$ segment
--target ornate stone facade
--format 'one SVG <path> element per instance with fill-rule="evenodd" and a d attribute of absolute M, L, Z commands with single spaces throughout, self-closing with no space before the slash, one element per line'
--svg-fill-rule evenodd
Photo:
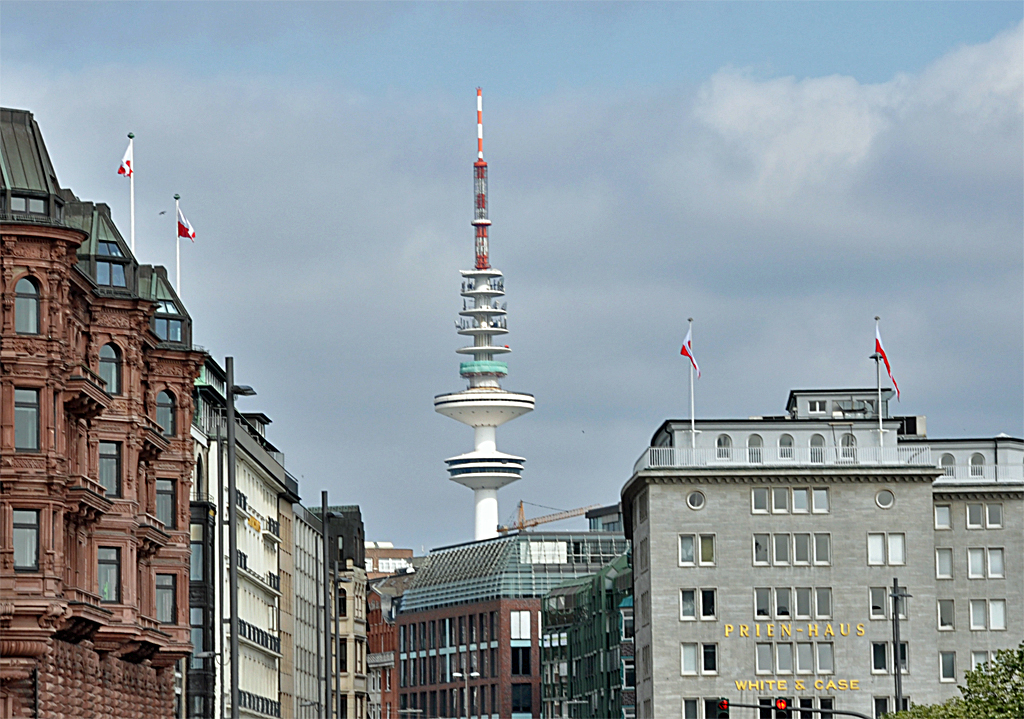
<path fill-rule="evenodd" d="M 0 125 L 3 142 L 4 185 L 0 190 L 0 611 L 0 717 L 171 717 L 173 713 L 173 663 L 189 654 L 189 496 L 193 459 L 191 435 L 192 385 L 204 357 L 189 346 L 190 331 L 180 335 L 185 342 L 167 342 L 154 332 L 155 278 L 167 277 L 161 268 L 140 268 L 113 226 L 106 206 L 82 202 L 58 186 L 38 128 L 28 112 L 3 110 Z M 108 242 L 97 254 L 118 252 L 126 281 L 106 283 L 96 269 L 97 222 Z M 146 294 L 139 293 L 140 270 L 151 278 Z M 86 246 L 93 261 L 79 263 Z"/>

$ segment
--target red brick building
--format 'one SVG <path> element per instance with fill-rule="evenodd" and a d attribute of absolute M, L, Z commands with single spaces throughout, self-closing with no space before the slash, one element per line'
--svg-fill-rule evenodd
<path fill-rule="evenodd" d="M 0 184 L 0 550 L 0 718 L 112 716 L 125 719 L 174 716 L 173 664 L 189 654 L 189 492 L 193 462 L 191 437 L 192 386 L 204 355 L 192 350 L 190 321 L 161 268 L 139 266 L 111 219 L 106 205 L 83 202 L 59 186 L 38 127 L 29 112 L 0 109 Z"/>
<path fill-rule="evenodd" d="M 404 710 L 416 710 L 407 716 L 438 717 L 486 717 L 520 719 L 541 716 L 540 625 L 541 599 L 550 589 L 568 578 L 592 574 L 629 547 L 621 534 L 598 532 L 524 533 L 434 550 L 416 573 L 411 586 L 404 594 L 398 619 L 397 664 L 400 718 Z"/>
<path fill-rule="evenodd" d="M 396 618 L 403 594 L 415 578 L 411 571 L 370 581 L 367 594 L 367 637 L 368 647 L 367 666 L 369 673 L 369 719 L 396 719 L 399 702 L 398 683 L 396 677 L 396 651 L 398 644 L 398 629 Z"/>

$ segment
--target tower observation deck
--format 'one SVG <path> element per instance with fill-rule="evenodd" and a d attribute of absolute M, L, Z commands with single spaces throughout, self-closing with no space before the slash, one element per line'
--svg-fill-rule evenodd
<path fill-rule="evenodd" d="M 456 352 L 472 358 L 460 364 L 460 374 L 470 385 L 463 391 L 435 396 L 434 403 L 437 412 L 474 428 L 474 451 L 446 459 L 450 479 L 474 490 L 475 508 L 475 540 L 497 537 L 498 517 L 497 490 L 519 479 L 523 470 L 524 458 L 498 451 L 496 444 L 496 427 L 533 410 L 535 401 L 533 395 L 506 391 L 500 387 L 500 380 L 507 375 L 507 363 L 496 359 L 510 352 L 508 345 L 497 343 L 495 338 L 507 334 L 506 304 L 500 301 L 504 294 L 504 274 L 489 265 L 489 226 L 487 199 L 487 164 L 483 157 L 482 92 L 477 88 L 478 156 L 474 166 L 474 192 L 475 265 L 472 270 L 461 270 L 463 307 L 456 325 L 457 333 L 471 339 L 471 343 Z"/>

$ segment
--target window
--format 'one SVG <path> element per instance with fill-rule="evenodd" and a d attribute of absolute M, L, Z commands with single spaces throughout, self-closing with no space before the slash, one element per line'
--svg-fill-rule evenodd
<path fill-rule="evenodd" d="M 890 533 L 888 536 L 888 563 L 891 565 L 901 565 L 905 564 L 905 535 L 901 533 Z"/>
<path fill-rule="evenodd" d="M 983 513 L 984 505 L 977 503 L 966 504 L 967 522 L 967 527 L 975 529 L 983 527 Z"/>
<path fill-rule="evenodd" d="M 827 565 L 831 563 L 831 556 L 830 535 L 826 533 L 816 533 L 814 536 L 814 563 L 818 565 Z"/>
<path fill-rule="evenodd" d="M 39 437 L 39 389 L 20 389 L 16 388 L 14 392 L 15 398 L 15 451 L 32 452 L 38 452 L 40 448 Z"/>
<path fill-rule="evenodd" d="M 191 547 L 190 562 L 190 581 L 202 581 L 205 575 L 204 564 L 203 537 L 204 539 L 204 526 L 200 524 L 192 524 L 190 527 L 191 536 L 190 549 Z"/>
<path fill-rule="evenodd" d="M 121 598 L 120 585 L 120 548 L 100 547 L 97 549 L 98 561 L 98 578 L 99 592 L 102 602 L 111 603 L 119 603 Z"/>
<path fill-rule="evenodd" d="M 875 719 L 882 719 L 889 711 L 889 697 L 873 697 L 873 707 Z"/>
<path fill-rule="evenodd" d="M 753 534 L 753 551 L 754 555 L 753 560 L 754 564 L 762 564 L 767 565 L 770 560 L 769 554 L 770 550 L 770 534 Z"/>
<path fill-rule="evenodd" d="M 793 673 L 793 645 L 790 643 L 781 643 L 776 645 L 776 669 L 777 673 L 789 674 Z"/>
<path fill-rule="evenodd" d="M 987 628 L 987 609 L 985 600 L 970 600 L 970 628 L 973 630 L 983 630 Z"/>
<path fill-rule="evenodd" d="M 938 602 L 938 628 L 941 630 L 953 630 L 955 627 L 955 610 L 954 600 L 950 599 L 940 599 Z"/>
<path fill-rule="evenodd" d="M 890 509 L 894 505 L 895 499 L 893 492 L 884 488 L 876 494 L 875 500 L 878 507 L 884 509 Z"/>
<path fill-rule="evenodd" d="M 796 618 L 810 618 L 812 613 L 812 589 L 808 587 L 799 587 L 795 589 L 796 599 Z"/>
<path fill-rule="evenodd" d="M 688 494 L 686 502 L 689 508 L 693 510 L 698 510 L 702 509 L 705 503 L 705 497 L 703 493 L 698 491 L 695 491 Z"/>
<path fill-rule="evenodd" d="M 14 509 L 13 515 L 14 569 L 18 571 L 38 571 L 39 535 L 39 510 Z"/>
<path fill-rule="evenodd" d="M 121 394 L 121 354 L 119 349 L 112 342 L 102 347 L 99 354 L 99 374 L 106 384 L 106 391 L 112 395 L 117 395 Z"/>
<path fill-rule="evenodd" d="M 752 491 L 752 512 L 757 513 L 768 513 L 768 500 L 769 492 L 767 488 L 754 488 Z"/>
<path fill-rule="evenodd" d="M 888 645 L 884 642 L 874 642 L 872 645 L 872 672 L 888 672 Z"/>
<path fill-rule="evenodd" d="M 813 491 L 813 513 L 827 513 L 830 511 L 829 498 L 829 492 L 827 488 L 815 488 Z"/>
<path fill-rule="evenodd" d="M 759 673 L 773 673 L 773 645 L 770 643 L 758 643 L 756 646 L 756 671 Z"/>
<path fill-rule="evenodd" d="M 827 402 L 826 400 L 809 400 L 808 405 L 808 412 L 814 414 L 822 414 L 826 412 Z"/>
<path fill-rule="evenodd" d="M 680 616 L 681 620 L 692 620 L 696 618 L 696 590 L 692 589 L 682 589 L 680 595 Z"/>
<path fill-rule="evenodd" d="M 952 578 L 952 548 L 938 548 L 936 551 L 936 574 L 937 578 L 944 579 Z"/>
<path fill-rule="evenodd" d="M 754 600 L 755 618 L 769 618 L 771 615 L 771 588 L 755 588 L 754 593 Z"/>
<path fill-rule="evenodd" d="M 819 618 L 830 618 L 832 615 L 832 593 L 831 588 L 826 587 L 822 588 L 817 588 L 815 592 L 816 604 L 816 616 Z"/>
<path fill-rule="evenodd" d="M 806 488 L 796 488 L 792 490 L 792 496 L 793 504 L 792 511 L 795 513 L 807 513 L 809 510 L 809 490 Z"/>
<path fill-rule="evenodd" d="M 683 719 L 699 719 L 698 713 L 699 699 L 683 699 Z M 705 715 L 710 716 L 716 716 L 717 712 L 715 715 Z"/>
<path fill-rule="evenodd" d="M 774 488 L 772 493 L 773 495 L 773 504 L 772 509 L 774 513 L 787 513 L 789 510 L 789 488 Z"/>
<path fill-rule="evenodd" d="M 717 673 L 717 644 L 711 643 L 702 644 L 702 673 L 709 674 Z"/>
<path fill-rule="evenodd" d="M 844 461 L 851 462 L 856 461 L 857 457 L 856 440 L 855 436 L 850 433 L 845 433 L 841 439 L 841 457 Z"/>
<path fill-rule="evenodd" d="M 797 644 L 797 673 L 812 673 L 815 671 L 814 662 L 814 645 L 810 642 L 801 642 Z"/>
<path fill-rule="evenodd" d="M 511 632 L 511 639 L 522 640 L 531 640 L 530 610 L 514 610 L 510 612 Z M 459 644 L 464 643 L 464 637 L 460 636 Z"/>
<path fill-rule="evenodd" d="M 178 315 L 178 309 L 172 300 L 161 300 L 156 302 L 157 306 L 154 318 L 154 331 L 162 341 L 182 342 L 182 320 L 178 317 L 170 317 L 167 315 Z"/>
<path fill-rule="evenodd" d="M 712 589 L 701 589 L 701 619 L 715 619 L 716 615 L 716 590 Z"/>
<path fill-rule="evenodd" d="M 33 279 L 25 277 L 17 282 L 15 288 L 15 328 L 17 334 L 39 334 L 40 301 L 38 287 Z"/>
<path fill-rule="evenodd" d="M 1006 630 L 1006 613 L 1005 600 L 999 599 L 989 600 L 989 630 Z"/>
<path fill-rule="evenodd" d="M 951 529 L 951 522 L 950 505 L 935 505 L 935 529 Z"/>
<path fill-rule="evenodd" d="M 776 600 L 776 616 L 779 618 L 789 618 L 791 614 L 791 590 L 788 588 L 778 588 L 775 590 Z"/>
<path fill-rule="evenodd" d="M 99 482 L 105 489 L 108 497 L 121 497 L 121 444 L 116 442 L 108 442 L 100 441 L 99 446 Z"/>
<path fill-rule="evenodd" d="M 157 574 L 155 588 L 156 610 L 156 618 L 158 622 L 166 624 L 176 624 L 176 576 L 167 574 Z"/>
<path fill-rule="evenodd" d="M 163 523 L 166 528 L 176 528 L 175 515 L 176 515 L 175 508 L 176 503 L 175 498 L 175 483 L 173 479 L 157 479 L 156 480 L 156 516 Z"/>
<path fill-rule="evenodd" d="M 810 438 L 810 459 L 811 463 L 824 463 L 824 450 L 825 444 L 823 435 L 815 434 Z"/>
<path fill-rule="evenodd" d="M 817 643 L 818 665 L 818 672 L 830 674 L 834 672 L 834 656 L 832 643 Z"/>
<path fill-rule="evenodd" d="M 956 681 L 955 652 L 949 652 L 940 652 L 939 660 L 940 668 L 940 680 L 952 682 Z"/>
<path fill-rule="evenodd" d="M 176 434 L 175 421 L 175 401 L 173 395 L 166 391 L 162 391 L 157 395 L 156 412 L 156 421 L 163 429 L 164 436 L 168 437 L 172 437 Z"/>
<path fill-rule="evenodd" d="M 868 564 L 885 564 L 885 534 L 868 534 Z"/>
<path fill-rule="evenodd" d="M 980 478 L 984 476 L 984 470 L 985 460 L 983 455 L 979 453 L 972 454 L 970 461 L 970 476 L 973 478 Z"/>
<path fill-rule="evenodd" d="M 783 434 L 779 439 L 779 455 L 780 459 L 792 459 L 794 455 L 793 449 L 794 445 L 793 437 L 788 434 Z"/>
<path fill-rule="evenodd" d="M 702 534 L 700 537 L 700 564 L 705 565 L 713 565 L 715 562 L 715 539 L 714 535 L 708 534 Z"/>
<path fill-rule="evenodd" d="M 868 565 L 900 565 L 905 564 L 905 535 L 901 533 L 868 533 Z"/>
<path fill-rule="evenodd" d="M 758 435 L 754 434 L 749 437 L 747 445 L 748 453 L 748 462 L 754 464 L 759 464 L 762 462 L 763 448 L 763 439 Z"/>
<path fill-rule="evenodd" d="M 719 459 L 731 459 L 732 453 L 732 441 L 730 435 L 723 434 L 718 436 L 716 441 L 717 457 Z"/>
<path fill-rule="evenodd" d="M 987 516 L 987 528 L 1001 528 L 1003 523 L 1002 520 L 1002 504 L 986 504 Z"/>
<path fill-rule="evenodd" d="M 1004 554 L 1002 548 L 988 548 L 988 576 L 991 578 L 1002 578 L 1004 575 Z"/>
<path fill-rule="evenodd" d="M 531 647 L 512 647 L 511 652 L 511 674 L 517 676 L 531 676 L 530 656 Z"/>
<path fill-rule="evenodd" d="M 693 565 L 695 562 L 695 535 L 679 535 L 679 561 L 680 565 Z"/>
<path fill-rule="evenodd" d="M 976 670 L 989 661 L 989 656 L 987 651 L 975 651 L 971 653 L 972 665 L 972 669 Z"/>
<path fill-rule="evenodd" d="M 512 692 L 511 711 L 514 713 L 528 713 L 532 712 L 532 684 L 527 683 L 521 684 L 512 684 Z"/>
<path fill-rule="evenodd" d="M 984 578 L 985 574 L 985 550 L 980 548 L 972 548 L 968 550 L 968 578 Z"/>
<path fill-rule="evenodd" d="M 205 659 L 201 657 L 196 656 L 204 651 L 204 611 L 202 607 L 192 607 L 189 612 L 191 629 L 190 633 L 193 646 L 193 653 L 190 666 L 196 669 L 201 669 L 205 667 Z"/>
<path fill-rule="evenodd" d="M 811 563 L 811 534 L 798 533 L 794 535 L 794 564 L 802 564 L 806 565 Z"/>
<path fill-rule="evenodd" d="M 787 565 L 790 561 L 790 545 L 791 539 L 789 534 L 773 534 L 774 563 L 777 565 Z"/>
<path fill-rule="evenodd" d="M 885 619 L 887 615 L 887 597 L 888 591 L 886 587 L 871 587 L 869 591 L 870 595 L 870 619 Z"/>
<path fill-rule="evenodd" d="M 640 572 L 646 572 L 649 567 L 649 543 L 648 538 L 643 538 L 640 542 L 638 555 L 639 565 Z"/>
<path fill-rule="evenodd" d="M 96 283 L 101 286 L 126 287 L 126 280 L 125 267 L 126 263 L 106 260 L 96 260 Z"/>
<path fill-rule="evenodd" d="M 955 476 L 955 460 L 952 454 L 947 453 L 942 455 L 940 462 L 940 466 L 943 471 L 943 476 L 951 477 Z"/>
<path fill-rule="evenodd" d="M 697 649 L 698 644 L 692 643 L 685 643 L 681 645 L 681 674 L 697 674 L 697 660 L 698 656 Z"/>

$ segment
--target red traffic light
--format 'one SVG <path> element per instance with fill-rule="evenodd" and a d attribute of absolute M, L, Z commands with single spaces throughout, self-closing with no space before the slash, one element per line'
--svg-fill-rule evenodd
<path fill-rule="evenodd" d="M 775 708 L 779 710 L 785 710 L 789 708 L 788 700 L 785 698 L 775 698 Z"/>
<path fill-rule="evenodd" d="M 729 700 L 724 698 L 718 701 L 717 708 L 721 710 L 729 710 Z"/>

